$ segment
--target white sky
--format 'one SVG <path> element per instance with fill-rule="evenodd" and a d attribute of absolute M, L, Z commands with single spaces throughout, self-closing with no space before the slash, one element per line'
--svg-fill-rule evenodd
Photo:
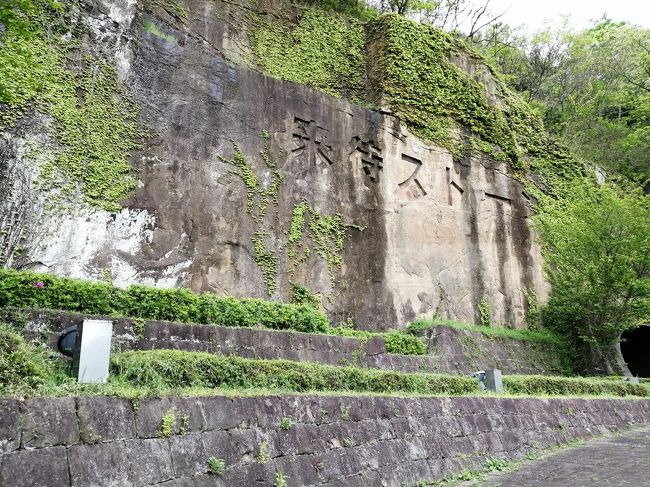
<path fill-rule="evenodd" d="M 549 20 L 552 26 L 562 24 L 562 15 L 570 15 L 569 25 L 576 29 L 581 29 L 590 25 L 590 21 L 599 19 L 605 14 L 614 21 L 626 21 L 650 29 L 650 0 L 491 0 L 490 6 L 493 12 L 498 13 L 507 10 L 506 14 L 500 19 L 514 27 L 523 25 L 526 30 L 533 31 L 540 30 Z"/>

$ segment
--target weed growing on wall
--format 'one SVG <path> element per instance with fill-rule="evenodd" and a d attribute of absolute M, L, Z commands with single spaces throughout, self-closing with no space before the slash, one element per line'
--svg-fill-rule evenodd
<path fill-rule="evenodd" d="M 274 487 L 288 487 L 288 477 L 284 475 L 284 474 L 280 472 L 276 472 Z"/>
<path fill-rule="evenodd" d="M 478 306 L 479 316 L 480 325 L 487 327 L 491 326 L 491 315 L 490 306 L 488 301 L 484 296 L 480 302 Z"/>
<path fill-rule="evenodd" d="M 216 475 L 220 475 L 224 473 L 225 469 L 225 461 L 222 459 L 214 457 L 210 457 L 207 461 L 208 470 L 212 474 Z"/>
<path fill-rule="evenodd" d="M 176 424 L 177 418 L 177 413 L 175 409 L 169 409 L 163 416 L 161 420 L 161 424 L 159 432 L 159 437 L 163 438 L 167 438 L 174 434 L 174 429 Z"/>

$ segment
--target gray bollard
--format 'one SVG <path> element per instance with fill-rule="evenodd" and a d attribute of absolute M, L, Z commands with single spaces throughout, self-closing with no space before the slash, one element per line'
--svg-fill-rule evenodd
<path fill-rule="evenodd" d="M 503 393 L 502 375 L 500 369 L 487 369 L 485 372 L 485 386 L 487 391 L 498 393 Z"/>

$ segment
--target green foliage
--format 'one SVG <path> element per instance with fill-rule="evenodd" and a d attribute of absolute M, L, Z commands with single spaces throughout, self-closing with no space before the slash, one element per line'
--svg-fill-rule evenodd
<path fill-rule="evenodd" d="M 480 302 L 478 306 L 479 316 L 481 326 L 490 327 L 491 325 L 491 316 L 490 307 L 489 303 L 485 297 L 483 297 Z"/>
<path fill-rule="evenodd" d="M 650 395 L 649 391 L 640 384 L 635 384 L 596 379 L 542 376 L 512 376 L 503 376 L 503 384 L 507 393 L 514 394 L 539 395 L 603 395 L 626 396 L 637 396 L 646 397 Z"/>
<path fill-rule="evenodd" d="M 423 319 L 417 320 L 408 325 L 408 329 L 409 333 L 418 334 L 425 330 L 438 326 L 445 326 L 457 329 L 480 333 L 490 338 L 500 337 L 533 342 L 562 345 L 566 344 L 564 337 L 548 330 L 533 330 L 478 326 L 437 317 L 430 319 Z"/>
<path fill-rule="evenodd" d="M 396 331 L 392 332 L 378 333 L 354 329 L 352 326 L 338 326 L 328 328 L 327 334 L 330 334 L 360 339 L 364 344 L 369 338 L 379 337 L 383 338 L 388 353 L 407 355 L 427 355 L 427 350 L 426 345 L 421 338 Z"/>
<path fill-rule="evenodd" d="M 161 424 L 159 432 L 159 437 L 164 438 L 169 438 L 173 434 L 177 419 L 177 414 L 175 409 L 171 409 L 166 411 L 161 420 Z"/>
<path fill-rule="evenodd" d="M 174 388 L 197 387 L 219 387 L 243 389 L 252 388 L 263 388 L 297 392 L 318 391 L 353 391 L 357 392 L 437 394 L 463 394 L 478 391 L 477 383 L 469 377 L 416 373 L 411 374 L 350 367 L 338 367 L 281 360 L 260 360 L 198 352 L 184 352 L 173 350 L 156 350 L 144 352 L 138 351 L 115 354 L 112 361 L 112 371 L 132 386 Z"/>
<path fill-rule="evenodd" d="M 623 331 L 636 327 L 650 318 L 650 200 L 639 192 L 625 191 L 610 185 L 597 186 L 583 181 L 577 181 L 572 188 L 571 197 L 546 203 L 537 217 L 536 224 L 542 238 L 545 259 L 548 265 L 547 273 L 552 289 L 549 301 L 542 311 L 543 323 L 570 337 L 577 344 L 587 344 L 596 355 L 594 366 L 607 373 L 618 372 L 612 369 L 612 347 L 618 342 Z"/>
<path fill-rule="evenodd" d="M 371 25 L 370 42 L 378 45 L 374 82 L 377 89 L 383 91 L 390 106 L 407 122 L 414 133 L 426 139 L 449 149 L 459 159 L 468 148 L 474 148 L 515 164 L 519 163 L 520 147 L 529 150 L 536 146 L 544 146 L 546 141 L 536 141 L 544 136 L 543 130 L 536 132 L 542 126 L 530 109 L 521 104 L 505 90 L 503 108 L 491 105 L 487 100 L 485 88 L 476 80 L 449 61 L 449 57 L 461 51 L 467 55 L 468 48 L 441 30 L 427 26 L 420 25 L 399 15 L 385 15 Z M 462 126 L 468 128 L 472 137 L 466 143 L 453 131 Z"/>
<path fill-rule="evenodd" d="M 288 417 L 283 417 L 280 422 L 280 428 L 286 431 L 290 429 L 292 425 L 291 419 Z"/>
<path fill-rule="evenodd" d="M 258 459 L 259 463 L 264 464 L 270 461 L 271 459 L 269 452 L 268 441 L 263 441 L 260 443 Z"/>
<path fill-rule="evenodd" d="M 49 380 L 54 373 L 54 367 L 43 350 L 29 343 L 18 333 L 4 323 L 0 322 L 0 395 L 17 390 L 29 390 L 37 387 Z"/>
<path fill-rule="evenodd" d="M 288 487 L 288 477 L 284 475 L 284 474 L 280 472 L 276 472 L 274 487 Z"/>
<path fill-rule="evenodd" d="M 93 57 L 87 57 L 81 66 L 74 70 L 66 66 L 66 55 L 75 42 L 64 40 L 63 33 L 71 27 L 60 24 L 64 11 L 58 2 L 22 2 L 33 7 L 19 15 L 26 23 L 26 29 L 7 30 L 0 53 L 0 70 L 3 74 L 0 95 L 0 129 L 12 126 L 31 104 L 39 112 L 51 115 L 58 147 L 48 156 L 48 160 L 42 165 L 39 180 L 42 188 L 50 193 L 49 207 L 77 207 L 80 196 L 88 205 L 117 212 L 121 207 L 120 202 L 129 196 L 136 185 L 128 159 L 130 151 L 139 147 L 138 111 L 136 107 L 120 89 L 112 67 Z"/>
<path fill-rule="evenodd" d="M 189 323 L 219 324 L 227 326 L 254 326 L 260 324 L 265 327 L 277 329 L 291 329 L 307 332 L 324 332 L 329 328 L 326 316 L 309 306 L 286 304 L 255 299 L 238 299 L 218 296 L 208 293 L 196 294 L 184 289 L 161 289 L 138 285 L 123 289 L 99 282 L 93 282 L 13 270 L 0 270 L 0 307 L 9 306 L 27 308 L 59 309 L 98 315 L 111 315 Z M 35 287 L 36 282 L 42 282 L 44 287 Z"/>
<path fill-rule="evenodd" d="M 331 287 L 335 286 L 335 277 L 342 264 L 342 258 L 341 254 L 344 248 L 345 241 L 349 236 L 348 229 L 354 229 L 361 231 L 366 230 L 356 225 L 344 223 L 341 214 L 329 215 L 323 215 L 311 207 L 307 201 L 304 200 L 294 207 L 288 239 L 287 252 L 291 265 L 291 273 L 298 264 L 305 261 L 310 254 L 308 245 L 302 242 L 304 238 L 309 237 L 317 254 L 325 260 L 327 266 Z M 298 247 L 304 247 L 303 256 L 298 257 Z M 309 229 L 307 233 L 305 226 Z"/>
<path fill-rule="evenodd" d="M 221 161 L 235 166 L 236 170 L 234 171 L 243 181 L 247 191 L 247 204 L 246 209 L 247 213 L 252 214 L 255 196 L 258 191 L 258 180 L 250 164 L 245 157 L 238 145 L 233 142 L 234 150 L 232 159 L 227 159 L 221 156 L 218 156 Z"/>
<path fill-rule="evenodd" d="M 292 282 L 292 292 L 291 303 L 296 304 L 302 304 L 311 307 L 315 309 L 320 309 L 320 300 L 314 295 L 310 292 L 308 288 Z"/>
<path fill-rule="evenodd" d="M 216 475 L 220 475 L 224 473 L 225 469 L 225 461 L 222 459 L 214 457 L 210 457 L 207 461 L 208 470 L 212 474 Z"/>
<path fill-rule="evenodd" d="M 262 272 L 264 280 L 267 286 L 267 291 L 270 296 L 275 293 L 277 289 L 277 283 L 276 278 L 278 267 L 278 259 L 273 251 L 267 251 L 264 244 L 263 233 L 258 231 L 252 241 L 254 248 L 255 261 L 260 268 Z"/>
<path fill-rule="evenodd" d="M 408 355 L 427 355 L 427 349 L 423 340 L 408 334 L 397 332 L 388 332 L 382 334 L 388 354 L 389 353 Z"/>
<path fill-rule="evenodd" d="M 521 36 L 508 29 L 496 29 L 482 40 L 487 54 L 507 76 L 507 82 L 529 101 L 535 103 L 543 116 L 547 127 L 578 155 L 610 171 L 617 171 L 643 184 L 650 178 L 650 158 L 646 149 L 650 134 L 648 114 L 650 110 L 650 78 L 647 67 L 650 60 L 650 29 L 604 19 L 583 31 L 577 33 L 566 26 L 542 31 L 530 36 Z"/>
<path fill-rule="evenodd" d="M 259 62 L 263 65 L 265 74 L 282 79 L 311 86 L 331 95 L 338 96 L 344 95 L 354 100 L 363 98 L 364 78 L 364 56 L 365 38 L 363 25 L 359 21 L 313 8 L 306 8 L 300 12 L 298 23 L 294 25 L 278 21 L 276 17 L 273 22 L 261 25 L 254 33 L 254 48 Z"/>
<path fill-rule="evenodd" d="M 163 39 L 167 42 L 172 44 L 176 44 L 179 42 L 175 36 L 166 33 L 151 20 L 146 18 L 143 23 L 144 30 L 158 37 Z"/>
<path fill-rule="evenodd" d="M 502 471 L 506 469 L 509 463 L 505 460 L 497 458 L 488 458 L 485 462 L 484 466 L 487 471 L 491 472 L 498 471 Z"/>
<path fill-rule="evenodd" d="M 540 323 L 539 306 L 537 295 L 533 289 L 524 288 L 522 291 L 526 300 L 527 308 L 526 318 L 526 322 L 529 326 L 534 328 L 538 327 Z"/>

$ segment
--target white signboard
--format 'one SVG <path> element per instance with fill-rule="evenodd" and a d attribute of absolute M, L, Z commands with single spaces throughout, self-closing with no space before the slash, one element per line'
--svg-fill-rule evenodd
<path fill-rule="evenodd" d="M 84 319 L 78 338 L 80 342 L 77 346 L 79 350 L 78 355 L 78 366 L 77 379 L 79 383 L 106 383 L 108 376 L 112 333 L 113 325 L 112 321 L 104 320 L 98 320 Z"/>

